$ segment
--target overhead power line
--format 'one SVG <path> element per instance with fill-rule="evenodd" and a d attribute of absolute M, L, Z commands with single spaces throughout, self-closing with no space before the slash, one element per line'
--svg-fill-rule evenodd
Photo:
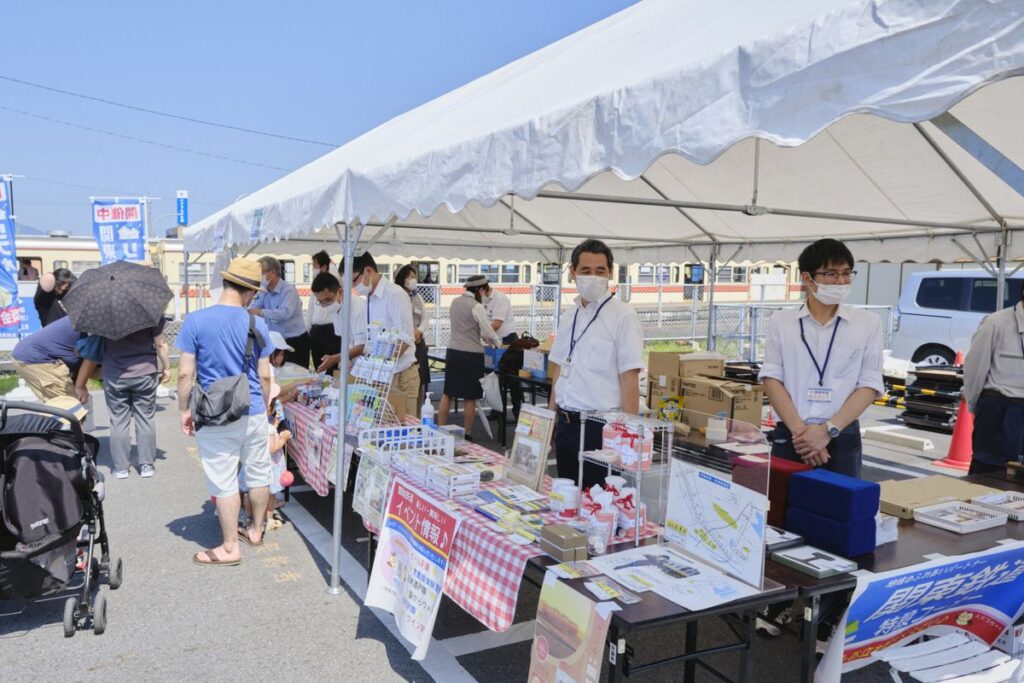
<path fill-rule="evenodd" d="M 177 146 L 136 137 L 112 131 L 105 130 L 50 117 L 1 105 L 1 110 L 79 129 L 150 145 L 220 160 L 281 171 L 289 171 L 289 169 L 247 160 L 224 156 L 184 147 Z"/>
<path fill-rule="evenodd" d="M 272 133 L 228 124 L 224 124 L 186 116 L 155 110 L 102 98 L 52 87 L 0 74 L 0 80 L 6 81 L 63 95 L 100 103 L 129 110 L 197 124 L 285 140 L 334 148 L 339 144 Z"/>

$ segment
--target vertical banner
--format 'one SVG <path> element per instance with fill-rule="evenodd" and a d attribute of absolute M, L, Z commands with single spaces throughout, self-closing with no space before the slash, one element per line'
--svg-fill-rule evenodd
<path fill-rule="evenodd" d="M 527 680 L 531 683 L 597 683 L 600 679 L 602 659 L 611 612 L 619 609 L 614 602 L 595 602 L 557 578 L 552 571 L 546 573 L 538 605 L 530 668 Z"/>
<path fill-rule="evenodd" d="M 452 546 L 460 520 L 432 500 L 394 478 L 391 483 L 386 512 L 365 600 L 366 606 L 382 608 L 394 614 L 400 633 L 415 646 L 413 660 L 422 660 L 426 655 L 440 603 Z"/>
<path fill-rule="evenodd" d="M 843 625 L 837 631 L 819 668 L 830 673 L 837 681 L 839 668 L 845 673 L 872 663 L 872 652 L 899 646 L 927 631 L 936 636 L 958 631 L 990 646 L 1019 617 L 1024 606 L 1024 544 L 1019 542 L 976 553 L 941 559 L 904 569 L 860 577 Z M 824 673 L 821 680 L 834 680 Z"/>
<path fill-rule="evenodd" d="M 12 197 L 12 183 L 10 177 L 1 177 L 0 182 L 0 336 L 16 336 L 21 330 L 23 316 L 19 297 L 17 280 L 18 266 L 15 243 L 15 227 Z"/>
<path fill-rule="evenodd" d="M 134 261 L 146 260 L 146 242 L 144 210 L 144 200 L 140 198 L 97 198 L 92 201 L 93 229 L 103 265 L 119 260 Z"/>

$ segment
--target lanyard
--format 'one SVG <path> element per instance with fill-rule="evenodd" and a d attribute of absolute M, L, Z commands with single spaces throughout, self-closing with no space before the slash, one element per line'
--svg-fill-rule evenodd
<path fill-rule="evenodd" d="M 579 309 L 578 307 L 574 313 L 573 324 L 571 329 L 570 342 L 570 347 L 567 362 L 571 362 L 576 345 L 583 337 L 597 319 L 605 305 L 615 296 L 611 293 L 600 305 L 597 309 L 593 317 L 584 328 L 577 338 L 575 334 L 578 317 Z"/>
<path fill-rule="evenodd" d="M 823 365 L 819 365 L 817 360 L 812 350 L 805 337 L 802 317 L 799 319 L 800 333 L 801 339 L 808 352 L 815 367 L 818 373 L 819 381 L 819 387 L 823 386 L 823 380 L 830 358 L 836 336 L 841 320 L 837 315 L 835 324 Z"/>
<path fill-rule="evenodd" d="M 1021 346 L 1022 353 L 1022 357 L 1024 357 L 1024 334 L 1018 334 Z M 1021 304 L 1022 308 L 1022 311 L 1024 311 L 1024 304 Z"/>

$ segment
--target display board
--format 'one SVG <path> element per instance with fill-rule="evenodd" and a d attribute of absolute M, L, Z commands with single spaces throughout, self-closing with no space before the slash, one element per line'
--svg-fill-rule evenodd
<path fill-rule="evenodd" d="M 535 490 L 539 490 L 547 465 L 548 454 L 557 416 L 553 411 L 541 407 L 525 404 L 521 407 L 513 444 L 506 465 L 506 478 L 529 486 Z"/>

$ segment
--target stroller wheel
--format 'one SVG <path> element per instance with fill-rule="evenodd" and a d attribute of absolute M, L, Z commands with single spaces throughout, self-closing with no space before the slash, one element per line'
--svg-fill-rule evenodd
<path fill-rule="evenodd" d="M 66 600 L 64 607 L 63 620 L 64 637 L 69 638 L 75 634 L 77 627 L 77 611 L 78 601 L 76 597 L 71 597 Z"/>
<path fill-rule="evenodd" d="M 107 623 L 107 608 L 106 597 L 104 593 L 100 592 L 97 595 L 93 608 L 93 631 L 95 635 L 102 635 L 105 631 Z"/>
<path fill-rule="evenodd" d="M 108 583 L 111 590 L 116 590 L 121 587 L 123 580 L 123 560 L 119 556 L 113 564 L 113 570 L 108 575 Z"/>

